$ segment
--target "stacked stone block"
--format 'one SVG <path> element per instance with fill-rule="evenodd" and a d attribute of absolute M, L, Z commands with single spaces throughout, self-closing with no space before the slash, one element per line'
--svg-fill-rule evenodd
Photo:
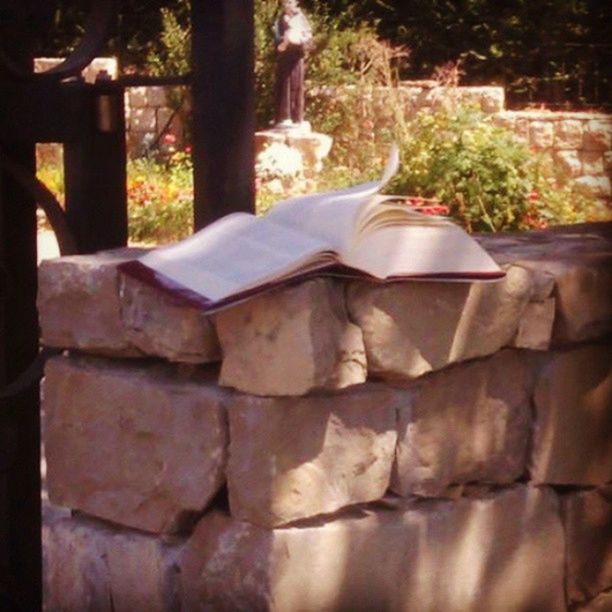
<path fill-rule="evenodd" d="M 320 278 L 266 294 L 209 317 L 118 274 L 116 264 L 141 252 L 127 250 L 47 261 L 41 265 L 39 303 L 43 342 L 67 351 L 48 362 L 44 387 L 44 434 L 50 502 L 70 514 L 47 513 L 44 526 L 46 605 L 48 610 L 353 610 L 460 611 L 607 609 L 612 589 L 612 445 L 612 272 L 612 226 L 603 224 L 478 238 L 508 273 L 502 282 L 469 284 L 422 282 L 380 285 Z"/>
<path fill-rule="evenodd" d="M 540 110 L 501 111 L 494 117 L 498 123 L 514 131 L 527 144 L 536 151 L 548 154 L 552 159 L 556 168 L 565 180 L 573 180 L 597 197 L 609 203 L 612 199 L 610 155 L 612 148 L 612 118 L 607 114 L 579 112 L 555 112 Z"/>
<path fill-rule="evenodd" d="M 460 104 L 465 104 L 480 110 L 497 124 L 515 133 L 518 139 L 526 144 L 535 152 L 543 154 L 549 158 L 561 183 L 574 180 L 585 192 L 595 196 L 601 204 L 598 218 L 609 219 L 612 215 L 612 118 L 609 114 L 594 112 L 552 111 L 537 109 L 507 110 L 505 106 L 505 92 L 502 86 L 464 86 L 450 87 L 441 85 L 435 81 L 404 81 L 396 88 L 379 87 L 362 93 L 372 101 L 373 116 L 367 117 L 374 131 L 388 127 L 397 120 L 391 109 L 399 106 L 404 109 L 406 118 L 410 119 L 420 111 L 455 107 Z M 327 94 L 341 100 L 352 86 L 330 89 Z"/>
<path fill-rule="evenodd" d="M 161 86 L 140 86 L 126 89 L 125 101 L 126 111 L 126 124 L 128 149 L 132 155 L 143 155 L 154 142 L 161 137 L 162 132 L 171 134 L 174 139 L 174 146 L 181 146 L 183 142 L 183 133 L 182 116 L 174 112 L 168 98 L 169 88 Z"/>

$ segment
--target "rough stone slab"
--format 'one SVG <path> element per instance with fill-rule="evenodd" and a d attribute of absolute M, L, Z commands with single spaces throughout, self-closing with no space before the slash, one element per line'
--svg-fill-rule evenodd
<path fill-rule="evenodd" d="M 552 342 L 554 346 L 600 338 L 612 332 L 612 223 L 593 223 L 553 228 L 549 230 L 495 235 L 480 235 L 476 237 L 497 263 L 501 265 L 510 263 L 526 267 L 534 273 L 553 276 L 555 284 L 556 311 Z"/>
<path fill-rule="evenodd" d="M 583 174 L 583 165 L 580 157 L 578 151 L 572 150 L 561 150 L 555 152 L 553 157 L 557 168 L 558 168 L 562 171 L 564 175 L 573 178 L 577 178 Z"/>
<path fill-rule="evenodd" d="M 555 136 L 554 147 L 560 149 L 579 149 L 582 147 L 583 133 L 583 122 L 575 119 L 567 119 L 555 123 Z"/>
<path fill-rule="evenodd" d="M 49 497 L 52 502 L 127 526 L 151 532 L 174 532 L 189 524 L 191 514 L 202 511 L 224 482 L 227 436 L 222 395 L 214 385 L 185 375 L 170 367 L 129 365 L 90 358 L 75 359 L 61 357 L 48 361 L 44 389 L 44 407 L 46 414 L 45 443 Z"/>
<path fill-rule="evenodd" d="M 179 561 L 183 604 L 185 610 L 213 610 L 289 612 L 296 610 L 330 610 L 432 612 L 504 612 L 529 610 L 566 611 L 563 589 L 563 535 L 556 496 L 549 491 L 520 486 L 497 494 L 454 502 L 430 500 L 412 503 L 400 508 L 356 511 L 341 515 L 330 521 L 273 530 L 268 530 L 215 513 L 204 518 L 187 544 Z"/>
<path fill-rule="evenodd" d="M 162 107 L 167 105 L 166 87 L 157 86 L 151 86 L 147 88 L 147 103 L 151 106 Z"/>
<path fill-rule="evenodd" d="M 264 526 L 276 526 L 307 517 L 335 511 L 347 505 L 383 498 L 389 484 L 397 437 L 396 422 L 396 408 L 407 400 L 406 394 L 369 385 L 342 393 L 302 398 L 261 398 L 237 395 L 228 407 L 230 430 L 230 456 L 227 474 L 231 514 L 237 518 Z"/>
<path fill-rule="evenodd" d="M 199 308 L 178 304 L 164 293 L 141 282 L 122 274 L 120 279 L 121 315 L 127 339 L 145 354 L 163 357 L 172 362 L 203 363 L 220 360 L 220 349 L 214 327 L 209 318 L 203 315 Z"/>
<path fill-rule="evenodd" d="M 129 101 L 130 107 L 142 107 L 147 106 L 147 94 L 148 88 L 143 86 L 139 87 L 131 87 L 127 89 L 127 94 Z"/>
<path fill-rule="evenodd" d="M 579 605 L 573 609 L 577 612 L 610 612 L 612 609 L 612 590 L 600 594 L 592 600 L 583 605 Z"/>
<path fill-rule="evenodd" d="M 612 481 L 612 381 L 612 346 L 587 346 L 554 354 L 541 372 L 534 394 L 536 412 L 532 455 L 530 468 L 532 480 L 538 483 L 584 485 L 601 485 Z"/>
<path fill-rule="evenodd" d="M 531 121 L 529 128 L 529 139 L 531 145 L 539 149 L 547 149 L 552 147 L 554 142 L 554 125 L 552 122 L 544 121 Z"/>
<path fill-rule="evenodd" d="M 583 146 L 585 150 L 597 150 L 601 151 L 610 150 L 612 147 L 612 123 L 609 119 L 605 121 L 597 119 L 594 119 L 587 122 L 584 133 Z"/>
<path fill-rule="evenodd" d="M 171 612 L 180 610 L 176 569 L 176 559 L 180 550 L 180 544 L 165 544 L 159 539 L 135 532 L 115 530 L 97 521 L 81 517 L 70 517 L 43 525 L 43 553 L 44 609 L 50 612 L 80 612 L 93 609 L 97 612 Z"/>
<path fill-rule="evenodd" d="M 118 249 L 91 255 L 77 255 L 42 261 L 39 268 L 37 302 L 41 332 L 41 340 L 44 345 L 63 348 L 70 348 L 116 356 L 133 356 L 141 354 L 127 339 L 120 315 L 119 286 L 117 267 L 120 263 L 131 259 L 142 253 L 142 249 Z"/>
<path fill-rule="evenodd" d="M 566 534 L 567 568 L 567 589 L 568 599 L 573 603 L 586 601 L 607 590 L 612 590 L 612 485 L 600 489 L 570 494 L 563 497 L 563 520 Z"/>
<path fill-rule="evenodd" d="M 520 319 L 533 291 L 532 274 L 523 268 L 510 266 L 504 279 L 498 282 L 485 283 L 420 282 L 379 285 L 362 282 L 352 283 L 349 287 L 347 300 L 350 315 L 363 331 L 369 372 L 386 379 L 410 379 L 459 361 L 492 354 L 509 343 L 515 335 Z"/>
<path fill-rule="evenodd" d="M 323 161 L 330 152 L 333 140 L 329 135 L 311 131 L 308 123 L 299 128 L 290 128 L 276 127 L 261 131 L 255 132 L 255 145 L 257 156 L 269 146 L 274 144 L 287 146 L 289 150 L 299 152 L 303 163 L 303 169 L 306 175 L 311 176 L 321 171 Z M 279 159 L 279 163 L 281 166 L 283 161 Z"/>
<path fill-rule="evenodd" d="M 367 370 L 362 334 L 358 327 L 349 322 L 344 305 L 342 285 L 331 280 L 316 279 L 258 297 L 216 314 L 215 321 L 223 355 L 220 384 L 258 395 L 302 395 L 312 390 L 342 388 L 365 381 Z"/>
<path fill-rule="evenodd" d="M 518 348 L 545 351 L 549 348 L 551 341 L 555 316 L 555 298 L 550 298 L 540 302 L 532 302 L 528 303 L 521 319 L 515 336 L 512 341 L 511 346 Z"/>
<path fill-rule="evenodd" d="M 593 256 L 589 261 L 586 257 L 582 262 L 561 261 L 557 263 L 551 262 L 545 268 L 556 277 L 556 313 L 553 334 L 553 344 L 558 345 L 574 342 L 581 342 L 605 336 L 612 331 L 612 257 L 604 256 Z"/>
<path fill-rule="evenodd" d="M 132 109 L 132 110 L 129 116 L 129 129 L 134 131 L 155 132 L 157 128 L 156 116 L 155 109 L 147 106 L 148 107 L 139 107 Z"/>
<path fill-rule="evenodd" d="M 291 147 L 300 151 L 306 167 L 315 172 L 319 172 L 322 167 L 322 162 L 328 155 L 331 149 L 333 141 L 332 137 L 328 135 L 314 132 L 302 135 L 298 134 L 294 135 L 289 132 L 286 138 L 287 144 Z"/>
<path fill-rule="evenodd" d="M 504 484 L 512 483 L 524 473 L 530 429 L 530 399 L 533 386 L 533 360 L 525 352 L 505 350 L 488 359 L 459 365 L 430 375 L 412 391 L 411 401 L 399 409 L 398 442 L 391 489 L 401 495 L 414 494 L 428 496 L 442 495 L 449 486 L 472 482 Z"/>
<path fill-rule="evenodd" d="M 604 158 L 603 153 L 595 151 L 583 151 L 581 154 L 581 159 L 583 166 L 583 171 L 585 175 L 604 175 Z"/>
<path fill-rule="evenodd" d="M 480 105 L 481 109 L 484 113 L 497 113 L 503 111 L 505 104 L 505 92 L 504 88 L 496 87 L 481 87 Z"/>

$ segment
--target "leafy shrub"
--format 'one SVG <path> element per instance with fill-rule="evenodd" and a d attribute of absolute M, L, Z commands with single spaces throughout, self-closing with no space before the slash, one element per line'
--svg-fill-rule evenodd
<path fill-rule="evenodd" d="M 493 123 L 492 119 L 471 108 L 459 106 L 432 111 L 422 111 L 404 125 L 400 135 L 402 163 L 400 171 L 389 188 L 394 192 L 437 198 L 450 207 L 451 214 L 470 231 L 521 230 L 545 226 L 550 223 L 570 223 L 584 220 L 589 201 L 570 185 L 558 186 L 549 166 L 543 157 L 538 156 L 517 140 L 514 133 Z"/>

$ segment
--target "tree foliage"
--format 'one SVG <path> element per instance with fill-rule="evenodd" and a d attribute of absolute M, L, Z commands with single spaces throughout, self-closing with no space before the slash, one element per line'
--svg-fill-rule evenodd
<path fill-rule="evenodd" d="M 380 34 L 412 48 L 411 65 L 404 75 L 408 77 L 428 77 L 437 65 L 461 58 L 467 83 L 478 84 L 497 82 L 507 87 L 510 99 L 519 102 L 534 100 L 557 102 L 569 100 L 575 103 L 604 103 L 609 92 L 611 56 L 611 4 L 605 0 L 483 0 L 404 0 L 387 3 L 388 10 L 380 12 Z"/>
<path fill-rule="evenodd" d="M 465 82 L 469 84 L 498 83 L 507 87 L 510 100 L 515 102 L 538 101 L 604 104 L 609 98 L 612 60 L 612 4 L 607 0 L 428 0 L 303 0 L 302 4 L 312 19 L 321 44 L 329 36 L 350 36 L 344 27 L 366 21 L 375 25 L 380 36 L 398 45 L 408 46 L 412 51 L 410 64 L 404 67 L 403 76 L 407 78 L 429 78 L 436 67 L 449 61 L 462 60 Z M 105 51 L 119 56 L 122 65 L 144 70 L 151 55 L 162 52 L 163 8 L 182 26 L 189 24 L 188 3 L 183 0 L 123 0 L 113 36 Z M 73 48 L 82 33 L 86 14 L 83 0 L 58 0 L 46 5 L 43 28 L 49 31 L 42 38 L 37 52 L 42 55 L 63 55 Z M 258 48 L 263 48 L 261 39 L 278 9 L 276 0 L 255 0 Z M 328 69 L 326 62 L 331 53 L 327 52 L 311 63 L 311 74 Z M 338 39 L 338 53 L 346 42 Z"/>

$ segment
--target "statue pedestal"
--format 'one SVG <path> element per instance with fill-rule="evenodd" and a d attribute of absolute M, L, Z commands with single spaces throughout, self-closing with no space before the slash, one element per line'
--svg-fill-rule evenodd
<path fill-rule="evenodd" d="M 289 153 L 293 158 L 296 152 L 300 154 L 303 176 L 307 178 L 313 178 L 322 170 L 322 163 L 329 153 L 332 145 L 333 140 L 331 136 L 311 131 L 308 121 L 298 126 L 275 126 L 269 129 L 261 131 L 255 133 L 255 144 L 256 158 L 260 160 L 260 154 L 272 145 L 282 145 L 274 147 L 275 154 L 282 158 L 284 153 Z M 284 159 L 278 159 L 278 166 L 282 167 Z"/>

